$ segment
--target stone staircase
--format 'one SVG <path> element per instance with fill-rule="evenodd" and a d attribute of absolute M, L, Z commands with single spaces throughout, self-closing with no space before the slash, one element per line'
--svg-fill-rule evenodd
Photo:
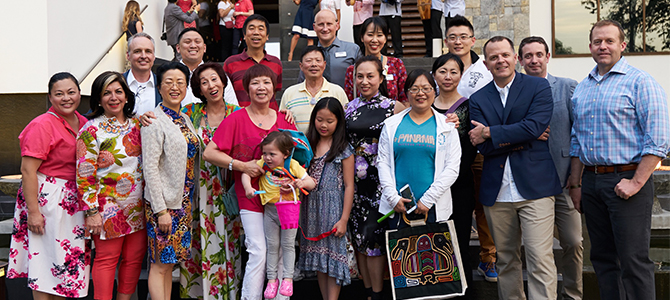
<path fill-rule="evenodd" d="M 401 23 L 402 33 L 403 54 L 405 58 L 422 57 L 426 54 L 426 49 L 423 25 L 420 17 L 416 0 L 404 0 L 401 5 L 402 13 L 402 19 Z M 392 39 L 389 35 L 387 43 L 389 53 L 393 53 Z M 374 16 L 378 16 L 380 2 L 376 1 L 374 5 Z"/>

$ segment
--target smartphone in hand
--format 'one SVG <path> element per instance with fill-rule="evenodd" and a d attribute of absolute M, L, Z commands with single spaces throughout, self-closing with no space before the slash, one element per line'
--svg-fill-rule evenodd
<path fill-rule="evenodd" d="M 409 199 L 412 201 L 405 203 L 406 213 L 406 214 L 410 214 L 411 213 L 416 209 L 417 205 L 416 199 L 415 199 L 410 187 L 407 183 L 406 185 L 401 188 L 399 192 L 400 192 L 400 196 L 403 198 Z"/>

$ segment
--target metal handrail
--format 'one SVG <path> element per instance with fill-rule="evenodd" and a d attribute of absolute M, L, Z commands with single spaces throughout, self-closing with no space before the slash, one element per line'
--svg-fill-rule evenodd
<path fill-rule="evenodd" d="M 112 43 L 108 48 L 106 52 L 97 59 L 97 60 L 92 66 L 85 74 L 80 80 L 83 81 L 97 66 L 104 58 L 107 54 L 109 54 L 111 50 L 118 41 L 125 33 L 126 32 L 122 32 Z M 149 5 L 145 5 L 142 10 L 141 9 L 140 15 L 145 11 L 148 6 Z"/>

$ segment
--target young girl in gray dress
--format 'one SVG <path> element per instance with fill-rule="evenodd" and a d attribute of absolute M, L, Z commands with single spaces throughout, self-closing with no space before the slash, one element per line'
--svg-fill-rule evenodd
<path fill-rule="evenodd" d="M 354 162 L 353 149 L 348 143 L 345 132 L 345 126 L 344 111 L 340 101 L 332 97 L 326 97 L 317 102 L 311 114 L 307 137 L 314 150 L 315 156 L 308 170 L 309 175 L 317 181 L 317 186 L 303 201 L 301 211 L 301 226 L 304 235 L 301 239 L 300 254 L 298 266 L 301 270 L 317 272 L 319 285 L 324 300 L 338 299 L 341 286 L 349 284 L 350 278 L 345 235 L 353 201 L 354 187 Z M 305 237 L 315 237 L 332 231 L 330 236 L 314 241 Z"/>

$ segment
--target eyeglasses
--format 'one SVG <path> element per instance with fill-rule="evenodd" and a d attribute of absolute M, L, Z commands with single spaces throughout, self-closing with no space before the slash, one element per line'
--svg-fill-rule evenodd
<path fill-rule="evenodd" d="M 162 84 L 166 86 L 171 87 L 175 85 L 179 88 L 183 88 L 187 85 L 185 81 L 178 81 L 174 82 L 163 82 Z"/>
<path fill-rule="evenodd" d="M 431 87 L 425 87 L 421 88 L 415 87 L 413 87 L 409 89 L 409 93 L 411 94 L 415 94 L 419 93 L 419 91 L 423 92 L 423 93 L 427 94 L 433 91 L 434 89 Z"/>
<path fill-rule="evenodd" d="M 447 37 L 449 41 L 451 41 L 453 42 L 457 40 L 461 40 L 462 41 L 467 39 L 475 37 L 473 36 L 475 35 L 471 35 L 469 36 L 464 34 L 459 36 L 455 35 L 452 34 Z"/>

